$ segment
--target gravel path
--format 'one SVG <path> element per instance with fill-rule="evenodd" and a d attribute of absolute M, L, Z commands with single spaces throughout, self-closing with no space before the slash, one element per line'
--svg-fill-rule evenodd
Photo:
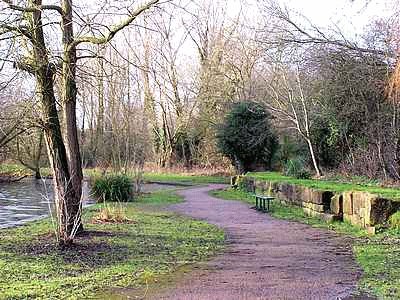
<path fill-rule="evenodd" d="M 226 230 L 228 246 L 225 252 L 199 268 L 167 290 L 162 290 L 150 297 L 156 299 L 205 299 L 209 300 L 218 299 L 341 299 L 348 297 L 353 291 L 361 273 L 352 256 L 351 247 L 346 239 L 328 231 L 316 229 L 302 224 L 275 219 L 267 215 L 248 208 L 246 204 L 236 201 L 230 201 L 217 199 L 207 194 L 210 190 L 221 188 L 221 185 L 211 185 L 207 187 L 198 187 L 178 192 L 185 197 L 186 202 L 170 207 L 173 211 L 198 219 L 205 220 Z"/>

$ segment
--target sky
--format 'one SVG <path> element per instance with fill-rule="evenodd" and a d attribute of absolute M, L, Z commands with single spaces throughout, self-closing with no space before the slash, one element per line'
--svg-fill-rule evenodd
<path fill-rule="evenodd" d="M 392 14 L 392 9 L 395 0 L 341 0 L 281 0 L 280 2 L 299 12 L 317 24 L 327 27 L 330 26 L 335 25 L 343 29 L 348 34 L 360 34 L 367 24 L 373 19 Z"/>

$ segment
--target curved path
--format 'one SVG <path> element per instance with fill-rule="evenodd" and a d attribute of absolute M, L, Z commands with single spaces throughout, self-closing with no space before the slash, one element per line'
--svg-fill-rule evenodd
<path fill-rule="evenodd" d="M 221 188 L 221 185 L 211 185 L 207 187 L 198 187 L 178 192 L 185 197 L 186 202 L 170 207 L 173 211 L 199 219 L 205 220 L 226 230 L 228 246 L 225 252 L 205 264 L 171 288 L 152 295 L 154 299 L 264 299 L 342 299 L 348 297 L 354 289 L 357 281 L 361 273 L 352 256 L 351 248 L 348 241 L 344 238 L 330 232 L 313 228 L 302 224 L 275 219 L 269 216 L 248 208 L 246 204 L 236 201 L 230 201 L 217 199 L 207 194 L 210 190 Z"/>

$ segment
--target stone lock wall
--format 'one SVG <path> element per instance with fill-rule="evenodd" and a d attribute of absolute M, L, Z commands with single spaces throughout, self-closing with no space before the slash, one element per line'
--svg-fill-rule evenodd
<path fill-rule="evenodd" d="M 335 220 L 340 220 L 345 221 L 357 226 L 368 228 L 385 223 L 391 215 L 400 209 L 400 202 L 390 199 L 386 199 L 382 198 L 377 195 L 366 192 L 354 191 L 348 191 L 340 193 L 331 191 L 322 191 L 302 186 L 281 182 L 271 182 L 242 176 L 240 179 L 241 186 L 250 192 L 258 190 L 265 194 L 273 195 L 280 201 L 299 206 L 309 215 L 321 218 L 328 221 Z"/>

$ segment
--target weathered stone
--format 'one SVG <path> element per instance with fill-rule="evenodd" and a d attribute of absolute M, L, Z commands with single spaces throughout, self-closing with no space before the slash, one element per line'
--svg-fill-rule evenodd
<path fill-rule="evenodd" d="M 240 184 L 246 187 L 250 192 L 253 187 L 264 190 L 264 193 L 275 196 L 277 200 L 290 205 L 296 205 L 301 206 L 308 215 L 330 220 L 335 219 L 343 220 L 357 226 L 361 226 L 366 228 L 386 222 L 390 215 L 400 209 L 400 203 L 393 200 L 380 198 L 373 194 L 367 192 L 353 191 L 349 191 L 334 195 L 331 191 L 318 191 L 305 187 L 286 183 L 262 181 L 254 180 L 252 177 L 251 180 L 246 180 Z M 242 180 L 239 176 L 235 182 Z"/>
<path fill-rule="evenodd" d="M 374 225 L 381 224 L 387 221 L 390 216 L 397 211 L 400 210 L 400 202 L 394 201 L 394 200 L 379 198 L 378 198 L 371 199 L 370 224 L 370 225 Z"/>
<path fill-rule="evenodd" d="M 323 204 L 323 192 L 319 191 L 317 191 L 310 189 L 310 202 L 317 204 Z"/>
<path fill-rule="evenodd" d="M 339 194 L 335 194 L 331 199 L 330 207 L 331 213 L 335 215 L 339 215 L 341 213 L 340 208 L 340 197 L 343 197 Z"/>
<path fill-rule="evenodd" d="M 352 223 L 352 215 L 351 215 L 344 213 L 343 215 L 343 219 L 345 222 Z"/>
<path fill-rule="evenodd" d="M 365 192 L 360 192 L 356 191 L 352 193 L 353 197 L 353 214 L 361 215 L 360 212 L 361 209 L 365 208 L 366 204 L 367 200 L 368 202 L 370 198 L 370 194 Z"/>
<path fill-rule="evenodd" d="M 318 212 L 309 208 L 303 207 L 303 210 L 305 213 L 306 214 L 313 217 L 316 217 L 327 222 L 331 222 L 335 220 L 335 216 L 332 214 L 330 214 Z"/>
<path fill-rule="evenodd" d="M 347 215 L 352 215 L 353 213 L 353 193 L 351 192 L 343 192 L 343 213 Z"/>
<path fill-rule="evenodd" d="M 369 235 L 375 235 L 376 233 L 376 228 L 373 226 L 367 226 L 366 229 L 367 227 L 367 231 Z"/>
<path fill-rule="evenodd" d="M 314 211 L 323 213 L 324 211 L 324 206 L 320 204 L 316 204 L 309 202 L 302 202 L 302 206 L 309 209 L 314 210 Z"/>

